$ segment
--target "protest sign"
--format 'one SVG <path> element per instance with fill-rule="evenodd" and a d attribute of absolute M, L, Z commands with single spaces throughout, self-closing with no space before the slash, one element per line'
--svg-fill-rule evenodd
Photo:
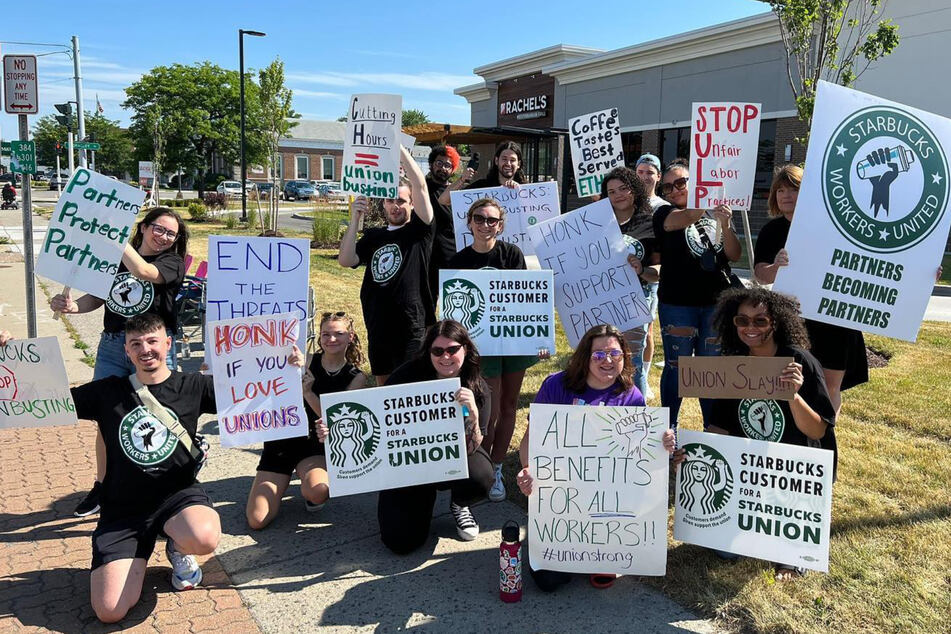
<path fill-rule="evenodd" d="M 551 271 L 506 270 L 484 269 L 480 270 L 439 270 L 440 299 L 439 304 L 441 319 L 453 319 L 465 326 L 482 356 L 496 356 L 537 355 L 541 348 L 555 351 L 554 297 L 553 276 Z"/>
<path fill-rule="evenodd" d="M 711 103 L 693 103 L 692 114 L 690 172 L 694 177 L 689 181 L 688 208 L 712 208 L 722 204 L 728 205 L 734 210 L 748 211 L 751 207 L 758 149 L 761 114 L 760 104 L 746 103 L 715 102 Z"/>
<path fill-rule="evenodd" d="M 130 238 L 132 226 L 145 198 L 143 191 L 84 168 L 78 168 L 65 187 L 55 207 L 36 265 L 36 273 L 99 298 L 107 298 L 118 270 L 124 248 Z"/>
<path fill-rule="evenodd" d="M 300 322 L 295 312 L 210 322 L 211 361 L 222 447 L 248 446 L 259 442 L 304 436 L 308 434 L 308 420 L 303 405 L 301 370 L 287 362 L 300 331 Z"/>
<path fill-rule="evenodd" d="M 790 265 L 779 269 L 773 289 L 799 298 L 803 317 L 914 342 L 928 303 L 951 224 L 948 211 L 949 179 L 947 151 L 951 148 L 951 120 L 847 88 L 819 82 L 803 182 L 786 245 Z"/>
<path fill-rule="evenodd" d="M 372 198 L 396 198 L 399 179 L 402 103 L 402 96 L 383 94 L 356 94 L 351 97 L 345 134 L 342 174 L 342 189 L 345 194 L 362 195 Z"/>
<path fill-rule="evenodd" d="M 20 427 L 39 427 L 77 423 L 74 403 L 70 393 L 67 375 L 59 344 L 55 336 L 31 339 L 12 340 L 0 348 L 0 429 Z"/>
<path fill-rule="evenodd" d="M 705 357 L 682 356 L 679 360 L 679 397 L 720 398 L 757 398 L 791 400 L 796 392 L 792 384 L 780 380 L 780 375 L 788 364 L 794 362 L 793 358 L 785 357 L 723 356 Z"/>
<path fill-rule="evenodd" d="M 528 234 L 537 254 L 542 269 L 551 269 L 554 274 L 556 307 L 570 345 L 573 349 L 588 329 L 598 324 L 611 324 L 624 331 L 651 321 L 651 314 L 638 276 L 627 260 L 628 249 L 616 221 L 610 201 L 605 199 L 528 228 Z"/>
<path fill-rule="evenodd" d="M 465 431 L 461 406 L 455 401 L 455 394 L 460 388 L 459 378 L 455 378 L 357 390 L 321 395 L 322 416 L 328 427 L 327 450 L 330 493 L 333 497 L 466 478 L 468 474 Z"/>
<path fill-rule="evenodd" d="M 669 460 L 662 444 L 662 435 L 668 427 L 668 410 L 663 408 L 573 406 L 567 405 L 532 404 L 530 409 L 529 468 L 534 481 L 532 494 L 529 498 L 528 541 L 533 568 L 568 572 L 664 575 L 666 567 L 666 536 Z"/>
<path fill-rule="evenodd" d="M 600 193 L 601 183 L 605 175 L 615 168 L 625 166 L 617 108 L 612 108 L 569 119 L 569 140 L 578 197 L 587 197 Z"/>
<path fill-rule="evenodd" d="M 454 191 L 450 192 L 455 237 L 457 251 L 472 244 L 473 239 L 466 223 L 468 211 L 473 202 L 481 198 L 493 198 L 505 209 L 504 230 L 496 239 L 517 245 L 526 256 L 535 254 L 534 248 L 527 235 L 527 228 L 538 223 L 558 216 L 560 212 L 557 182 L 550 182 L 521 185 L 517 188 L 496 187 Z"/>
<path fill-rule="evenodd" d="M 833 452 L 829 450 L 707 433 L 682 430 L 678 434 L 681 448 L 685 450 L 685 460 L 677 470 L 674 538 L 684 542 L 789 565 L 827 572 L 832 495 Z"/>
<path fill-rule="evenodd" d="M 308 307 L 307 296 L 309 280 L 309 242 L 304 239 L 229 236 L 211 236 L 208 241 L 208 272 L 206 294 L 206 322 L 293 312 L 302 323 L 306 323 Z M 300 328 L 297 344 L 302 351 L 306 350 L 306 328 Z M 211 342 L 206 327 L 206 361 Z"/>

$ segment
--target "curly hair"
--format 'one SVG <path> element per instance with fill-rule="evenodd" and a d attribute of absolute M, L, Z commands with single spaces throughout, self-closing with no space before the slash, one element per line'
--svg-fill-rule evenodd
<path fill-rule="evenodd" d="M 768 198 L 768 216 L 773 217 L 783 216 L 783 212 L 779 210 L 777 202 L 777 190 L 782 186 L 792 187 L 797 190 L 800 189 L 803 173 L 803 169 L 796 165 L 790 164 L 786 164 L 777 169 L 770 188 Z"/>
<path fill-rule="evenodd" d="M 345 356 L 347 362 L 356 367 L 360 367 L 364 360 L 360 339 L 354 328 L 353 319 L 343 311 L 339 311 L 334 313 L 326 312 L 322 314 L 318 327 L 317 345 L 318 349 L 321 353 L 325 352 L 321 343 L 320 330 L 325 323 L 336 321 L 347 323 L 347 329 L 351 336 L 351 341 L 346 349 Z"/>
<path fill-rule="evenodd" d="M 800 311 L 800 304 L 795 298 L 769 290 L 760 286 L 750 288 L 738 289 L 728 289 L 721 294 L 713 318 L 714 328 L 718 334 L 722 355 L 749 355 L 749 347 L 740 339 L 733 321 L 741 305 L 764 306 L 773 323 L 773 340 L 780 346 L 794 346 L 804 349 L 809 349 L 809 339 Z"/>
<path fill-rule="evenodd" d="M 650 195 L 644 184 L 637 176 L 635 171 L 627 167 L 619 167 L 614 169 L 605 176 L 601 184 L 601 194 L 602 198 L 608 198 L 608 182 L 612 180 L 617 180 L 628 186 L 632 193 L 634 198 L 634 214 L 637 215 L 645 214 L 649 215 L 653 212 L 650 203 Z"/>
<path fill-rule="evenodd" d="M 470 337 L 465 327 L 457 321 L 445 319 L 437 322 L 429 328 L 421 345 L 418 360 L 433 368 L 430 351 L 435 339 L 440 336 L 448 338 L 464 346 L 466 352 L 459 375 L 461 386 L 470 389 L 474 394 L 477 403 L 481 407 L 488 392 L 488 386 L 482 378 L 480 369 L 481 357 L 475 344 Z"/>
<path fill-rule="evenodd" d="M 437 159 L 443 156 L 447 157 L 451 163 L 453 172 L 457 171 L 460 163 L 460 156 L 455 147 L 446 145 L 438 145 L 433 147 L 429 155 L 428 160 L 431 169 Z"/>
<path fill-rule="evenodd" d="M 564 377 L 565 386 L 571 391 L 579 394 L 588 389 L 587 380 L 589 363 L 595 338 L 608 336 L 616 339 L 623 353 L 623 366 L 615 385 L 614 393 L 619 394 L 630 390 L 633 385 L 633 367 L 630 349 L 622 332 L 614 326 L 609 324 L 601 324 L 593 327 L 586 332 L 580 341 L 575 351 L 569 360 Z"/>

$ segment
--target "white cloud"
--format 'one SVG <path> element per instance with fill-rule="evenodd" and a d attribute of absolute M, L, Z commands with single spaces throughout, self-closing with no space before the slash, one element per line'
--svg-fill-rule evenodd
<path fill-rule="evenodd" d="M 415 74 L 401 73 L 349 73 L 331 72 L 317 73 L 296 72 L 287 74 L 288 80 L 304 83 L 322 84 L 340 86 L 379 85 L 407 89 L 441 91 L 450 91 L 460 86 L 471 84 L 477 82 L 478 78 L 472 75 L 458 75 L 442 73 L 427 72 Z"/>
<path fill-rule="evenodd" d="M 82 71 L 82 76 L 83 82 L 95 82 L 127 86 L 138 81 L 142 76 L 142 72 L 130 71 L 98 72 L 88 72 Z M 50 78 L 73 78 L 72 72 L 47 72 L 43 76 Z"/>
<path fill-rule="evenodd" d="M 298 96 L 315 98 L 319 98 L 341 100 L 347 100 L 349 97 L 345 94 L 329 92 L 315 91 L 304 89 L 290 87 L 295 97 Z"/>

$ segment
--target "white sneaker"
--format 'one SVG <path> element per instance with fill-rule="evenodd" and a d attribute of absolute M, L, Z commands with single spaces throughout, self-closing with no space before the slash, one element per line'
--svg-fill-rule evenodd
<path fill-rule="evenodd" d="M 502 464 L 494 464 L 495 474 L 495 480 L 488 493 L 489 500 L 493 502 L 500 502 L 506 499 L 506 491 L 502 477 Z"/>
<path fill-rule="evenodd" d="M 460 506 L 454 503 L 450 503 L 450 510 L 455 520 L 459 537 L 464 541 L 473 541 L 479 534 L 480 530 L 478 525 L 470 511 L 468 506 Z"/>
<path fill-rule="evenodd" d="M 201 582 L 203 574 L 200 567 L 196 559 L 193 555 L 185 555 L 177 551 L 174 547 L 174 543 L 172 539 L 166 540 L 166 555 L 172 567 L 171 583 L 174 589 L 178 591 L 193 589 Z"/>

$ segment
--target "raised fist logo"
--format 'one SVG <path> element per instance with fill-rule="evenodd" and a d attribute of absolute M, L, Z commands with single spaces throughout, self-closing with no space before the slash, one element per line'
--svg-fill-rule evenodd
<path fill-rule="evenodd" d="M 891 185 L 901 172 L 907 172 L 911 163 L 915 160 L 914 155 L 906 148 L 902 146 L 891 148 L 880 148 L 872 151 L 865 159 L 856 165 L 856 170 L 859 178 L 870 181 L 872 188 L 870 204 L 874 218 L 877 218 L 880 209 L 884 208 L 886 217 L 889 211 L 889 194 Z"/>

